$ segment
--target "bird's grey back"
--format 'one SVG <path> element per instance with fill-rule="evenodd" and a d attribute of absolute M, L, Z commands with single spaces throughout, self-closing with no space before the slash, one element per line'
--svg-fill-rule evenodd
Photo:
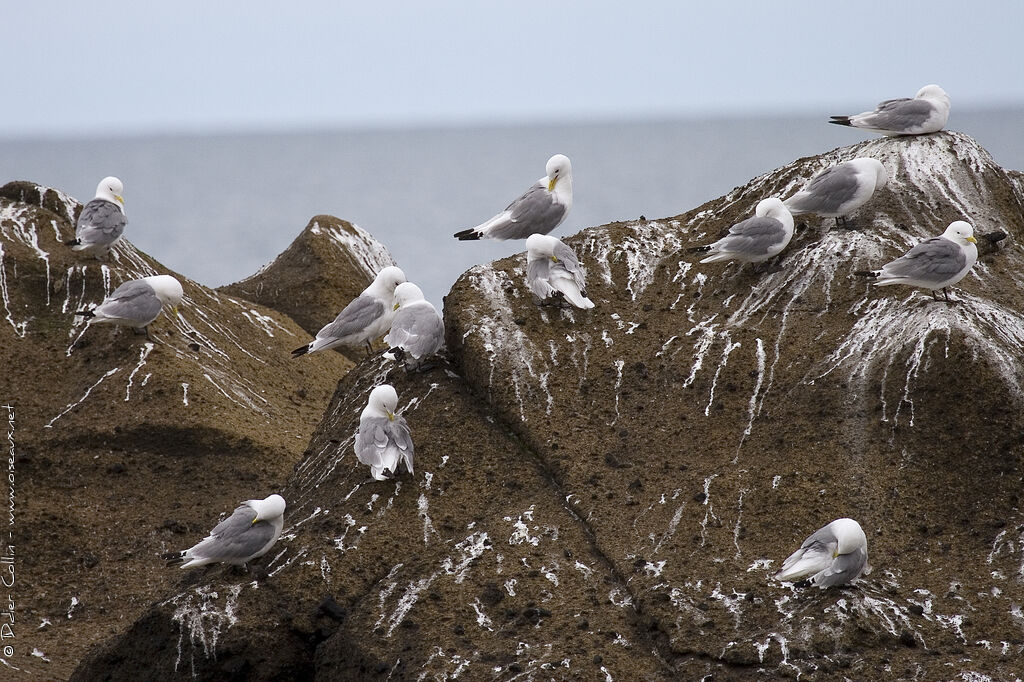
<path fill-rule="evenodd" d="M 937 282 L 947 279 L 962 270 L 967 264 L 966 256 L 962 248 L 951 240 L 941 237 L 933 237 L 917 244 L 905 255 L 883 266 L 882 271 L 884 275 L 920 279 L 933 279 Z"/>
<path fill-rule="evenodd" d="M 554 229 L 561 221 L 565 214 L 566 207 L 554 200 L 554 195 L 538 182 L 529 188 L 524 194 L 514 201 L 505 209 L 509 214 L 509 223 L 496 227 L 491 232 L 491 236 L 501 239 L 524 239 L 535 233 L 546 234 Z"/>
<path fill-rule="evenodd" d="M 867 553 L 863 548 L 859 548 L 853 552 L 837 556 L 833 561 L 830 567 L 816 576 L 814 580 L 815 584 L 821 587 L 828 587 L 847 583 L 859 576 L 867 562 Z"/>
<path fill-rule="evenodd" d="M 76 224 L 76 232 L 80 239 L 84 230 L 91 230 L 87 243 L 107 245 L 111 243 L 121 236 L 127 221 L 126 217 L 116 204 L 102 199 L 93 199 L 84 206 Z"/>
<path fill-rule="evenodd" d="M 427 305 L 415 305 L 401 308 L 395 318 L 388 336 L 389 343 L 404 349 L 415 358 L 423 357 L 434 353 L 443 345 L 444 337 L 444 327 L 443 322 L 436 310 Z"/>
<path fill-rule="evenodd" d="M 837 211 L 839 207 L 853 198 L 858 189 L 857 174 L 853 166 L 837 165 L 826 169 L 814 177 L 804 189 L 785 202 L 790 209 L 802 212 L 815 213 L 822 212 L 829 213 Z"/>
<path fill-rule="evenodd" d="M 410 431 L 406 422 L 399 414 L 392 420 L 387 417 L 368 416 L 361 418 L 355 444 L 357 455 L 363 463 L 379 466 L 384 452 L 391 443 L 408 454 L 411 461 L 414 449 Z"/>
<path fill-rule="evenodd" d="M 865 123 L 871 126 L 888 130 L 905 130 L 912 129 L 923 124 L 935 111 L 933 104 L 927 101 L 919 99 L 894 99 L 880 103 L 876 112 L 865 117 Z"/>
<path fill-rule="evenodd" d="M 770 249 L 785 238 L 785 228 L 781 222 L 775 218 L 754 216 L 746 219 L 730 227 L 728 236 L 724 238 L 722 246 L 731 251 L 736 251 L 756 255 L 766 254 Z"/>
<path fill-rule="evenodd" d="M 366 295 L 360 295 L 346 306 L 333 321 L 320 330 L 316 337 L 321 338 L 336 338 L 340 339 L 363 331 L 384 314 L 385 310 L 383 302 Z"/>
<path fill-rule="evenodd" d="M 553 249 L 553 253 L 563 268 L 572 276 L 576 283 L 581 289 L 585 289 L 585 273 L 578 260 L 577 256 L 571 248 L 559 241 Z"/>
<path fill-rule="evenodd" d="M 229 561 L 247 558 L 261 550 L 265 545 L 273 539 L 276 532 L 275 523 L 268 521 L 252 522 L 257 512 L 245 504 L 235 509 L 233 513 L 212 530 L 209 537 L 197 545 L 192 551 L 193 556 L 203 557 L 218 561 Z"/>
<path fill-rule="evenodd" d="M 151 286 L 142 280 L 132 280 L 123 283 L 114 290 L 111 294 L 96 310 L 106 317 L 134 321 L 144 325 L 158 316 L 162 307 L 162 303 Z"/>

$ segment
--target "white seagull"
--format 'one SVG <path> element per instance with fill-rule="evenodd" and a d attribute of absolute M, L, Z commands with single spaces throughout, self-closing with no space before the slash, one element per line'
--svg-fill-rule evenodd
<path fill-rule="evenodd" d="M 785 582 L 794 582 L 805 580 L 822 589 L 851 582 L 870 569 L 867 565 L 868 554 L 866 537 L 860 525 L 852 519 L 841 517 L 815 532 L 804 541 L 800 548 L 785 560 L 781 569 L 773 578 Z"/>
<path fill-rule="evenodd" d="M 339 313 L 335 320 L 321 328 L 313 341 L 292 351 L 292 356 L 297 357 L 307 354 L 340 346 L 349 347 L 357 347 L 365 343 L 372 353 L 371 342 L 379 338 L 389 330 L 394 317 L 393 300 L 395 288 L 406 280 L 404 272 L 396 266 L 389 266 L 382 269 L 368 287 Z"/>
<path fill-rule="evenodd" d="M 977 241 L 973 234 L 973 227 L 965 221 L 953 221 L 940 236 L 926 239 L 915 246 L 903 256 L 884 265 L 879 271 L 857 271 L 853 274 L 874 278 L 876 287 L 901 284 L 929 289 L 934 299 L 938 300 L 935 290 L 942 289 L 946 301 L 949 301 L 947 288 L 962 280 L 978 260 Z"/>
<path fill-rule="evenodd" d="M 547 234 L 557 227 L 565 218 L 572 205 L 572 173 L 570 160 L 562 154 L 556 154 L 547 161 L 545 177 L 541 178 L 502 212 L 476 227 L 458 232 L 454 236 L 460 240 L 474 240 L 485 238 L 498 240 L 523 239 L 534 233 Z"/>
<path fill-rule="evenodd" d="M 562 297 L 576 307 L 582 309 L 594 308 L 595 304 L 587 297 L 585 281 L 585 272 L 573 250 L 556 237 L 534 233 L 526 240 L 527 254 L 527 263 L 526 274 L 528 287 L 542 302 L 554 298 Z"/>
<path fill-rule="evenodd" d="M 387 383 L 374 388 L 369 396 L 367 405 L 361 413 L 358 432 L 355 438 L 354 449 L 359 461 L 370 467 L 372 477 L 376 480 L 387 480 L 397 475 L 401 466 L 413 475 L 414 448 L 409 428 L 404 418 L 396 413 L 398 397 L 394 388 Z"/>
<path fill-rule="evenodd" d="M 383 356 L 401 363 L 408 369 L 419 368 L 425 360 L 434 355 L 444 344 L 444 325 L 441 316 L 433 305 L 425 299 L 422 291 L 415 283 L 405 282 L 395 287 L 393 307 L 395 314 L 390 330 L 384 340 L 390 349 Z"/>
<path fill-rule="evenodd" d="M 100 181 L 97 187 L 95 198 L 89 201 L 83 208 L 76 224 L 76 238 L 65 243 L 76 251 L 87 251 L 98 257 L 106 255 L 122 235 L 127 221 L 124 211 L 123 184 L 117 177 L 109 176 Z"/>
<path fill-rule="evenodd" d="M 183 296 L 183 290 L 179 281 L 171 275 L 157 275 L 126 281 L 120 285 L 98 305 L 92 308 L 79 311 L 76 314 L 89 319 L 94 323 L 105 323 L 132 327 L 139 331 L 143 331 L 148 335 L 148 325 L 158 317 L 164 306 L 170 307 L 175 314 Z"/>
<path fill-rule="evenodd" d="M 219 562 L 235 565 L 244 565 L 268 552 L 278 539 L 283 527 L 283 516 L 286 506 L 285 500 L 279 494 L 273 494 L 263 500 L 247 500 L 234 510 L 231 516 L 216 525 L 207 537 L 187 550 L 165 554 L 164 558 L 171 564 L 182 562 L 181 568 L 196 567 Z"/>
<path fill-rule="evenodd" d="M 707 252 L 711 254 L 699 262 L 704 263 L 735 259 L 744 262 L 763 262 L 780 253 L 791 241 L 794 231 L 794 220 L 790 212 L 780 199 L 773 197 L 762 200 L 756 205 L 754 217 L 748 218 L 730 227 L 728 234 L 710 245 L 695 247 L 689 250 L 696 252 Z"/>
<path fill-rule="evenodd" d="M 792 214 L 811 213 L 836 219 L 846 224 L 846 216 L 865 204 L 873 195 L 875 191 L 885 186 L 889 178 L 886 170 L 879 160 L 866 157 L 859 157 L 824 169 L 815 175 L 805 187 L 785 201 L 786 206 Z"/>
<path fill-rule="evenodd" d="M 903 98 L 883 101 L 873 110 L 850 116 L 831 116 L 829 123 L 858 128 L 891 136 L 928 134 L 942 130 L 947 122 L 950 110 L 950 97 L 939 85 L 930 84 L 921 88 L 913 99 Z"/>

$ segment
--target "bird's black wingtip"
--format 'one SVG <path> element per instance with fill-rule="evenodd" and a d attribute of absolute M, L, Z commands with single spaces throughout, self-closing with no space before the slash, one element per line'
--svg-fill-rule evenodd
<path fill-rule="evenodd" d="M 161 555 L 161 559 L 162 557 L 168 565 L 172 565 L 179 564 L 184 562 L 184 553 L 179 551 L 175 552 L 168 552 Z"/>
<path fill-rule="evenodd" d="M 309 344 L 308 344 L 295 349 L 291 352 L 292 357 L 295 358 L 299 357 L 308 353 L 310 348 Z"/>
<path fill-rule="evenodd" d="M 81 244 L 80 240 L 76 238 L 74 239 L 63 242 L 67 246 L 76 246 Z"/>
<path fill-rule="evenodd" d="M 847 126 L 853 126 L 848 116 L 832 116 L 828 122 L 832 124 Z"/>
<path fill-rule="evenodd" d="M 701 245 L 703 246 L 689 247 L 687 250 L 688 252 L 693 253 L 697 253 L 706 252 L 711 250 L 711 245 Z"/>
<path fill-rule="evenodd" d="M 478 240 L 481 238 L 481 234 L 474 229 L 467 229 L 454 234 L 454 237 L 460 240 Z"/>
<path fill-rule="evenodd" d="M 80 316 L 84 318 L 90 318 L 95 317 L 94 309 L 85 309 L 76 312 L 75 315 Z"/>
<path fill-rule="evenodd" d="M 853 272 L 854 275 L 859 276 L 871 278 L 877 278 L 879 273 L 875 271 L 861 270 L 857 270 Z"/>

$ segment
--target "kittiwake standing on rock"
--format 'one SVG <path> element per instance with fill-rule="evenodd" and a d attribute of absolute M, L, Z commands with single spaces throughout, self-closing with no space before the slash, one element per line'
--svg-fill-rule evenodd
<path fill-rule="evenodd" d="M 83 208 L 76 224 L 76 238 L 65 243 L 76 251 L 87 251 L 98 257 L 106 255 L 116 242 L 121 238 L 127 221 L 124 211 L 123 184 L 118 178 L 112 176 L 102 179 L 97 187 L 95 198 L 89 201 Z"/>
<path fill-rule="evenodd" d="M 842 518 L 830 523 L 807 538 L 798 550 L 785 560 L 781 569 L 773 578 L 785 582 L 805 581 L 822 589 L 851 582 L 870 569 L 867 565 L 867 546 L 866 537 L 860 525 L 852 519 Z"/>
<path fill-rule="evenodd" d="M 231 516 L 216 525 L 206 538 L 187 550 L 165 554 L 164 558 L 171 564 L 182 562 L 181 568 L 196 567 L 219 562 L 235 565 L 244 565 L 268 552 L 278 539 L 283 529 L 283 516 L 286 506 L 285 500 L 279 494 L 273 494 L 266 498 L 247 500 L 234 510 Z"/>
<path fill-rule="evenodd" d="M 929 238 L 915 246 L 903 256 L 884 265 L 879 271 L 854 271 L 856 275 L 874 278 L 876 287 L 898 284 L 921 287 L 931 290 L 933 298 L 937 300 L 936 289 L 942 289 L 946 301 L 949 302 L 947 287 L 952 286 L 964 278 L 978 260 L 977 241 L 973 234 L 973 227 L 965 221 L 955 221 L 949 225 L 941 236 Z"/>
<path fill-rule="evenodd" d="M 526 273 L 527 283 L 531 291 L 543 302 L 562 297 L 577 308 L 586 309 L 592 308 L 596 305 L 586 295 L 585 272 L 573 250 L 557 238 L 549 235 L 533 234 L 526 240 L 527 254 L 527 266 Z"/>
<path fill-rule="evenodd" d="M 930 84 L 920 89 L 913 99 L 903 98 L 883 101 L 873 110 L 850 116 L 831 116 L 829 123 L 853 127 L 892 136 L 928 134 L 942 130 L 947 122 L 950 110 L 950 97 L 939 85 Z"/>
<path fill-rule="evenodd" d="M 699 262 L 704 263 L 735 259 L 744 262 L 763 262 L 778 254 L 788 245 L 794 233 L 794 220 L 790 212 L 779 198 L 771 197 L 760 201 L 755 208 L 755 216 L 744 220 L 730 227 L 728 234 L 710 245 L 691 248 L 693 252 L 707 252 L 711 254 Z"/>
<path fill-rule="evenodd" d="M 423 291 L 414 283 L 406 282 L 395 287 L 393 307 L 395 314 L 390 330 L 384 340 L 390 349 L 384 356 L 402 363 L 407 369 L 419 369 L 424 361 L 434 355 L 444 344 L 444 325 L 441 316 L 433 305 L 424 299 Z"/>
<path fill-rule="evenodd" d="M 786 206 L 792 214 L 811 213 L 828 217 L 834 217 L 845 225 L 847 216 L 867 202 L 877 190 L 885 186 L 888 181 L 888 175 L 882 163 L 873 158 L 861 157 L 826 168 L 815 175 L 805 187 L 785 201 Z"/>
<path fill-rule="evenodd" d="M 341 346 L 348 347 L 356 347 L 365 343 L 369 351 L 373 352 L 371 342 L 379 338 L 389 330 L 394 316 L 393 300 L 395 288 L 406 280 L 404 272 L 396 266 L 389 266 L 382 269 L 371 284 L 339 313 L 335 320 L 321 328 L 313 341 L 292 351 L 293 357 Z"/>
<path fill-rule="evenodd" d="M 570 160 L 562 154 L 556 154 L 546 162 L 546 176 L 540 179 L 502 212 L 478 226 L 458 232 L 454 236 L 460 240 L 474 240 L 485 238 L 499 240 L 522 239 L 534 234 L 547 234 L 557 227 L 565 218 L 572 205 L 572 173 Z"/>
<path fill-rule="evenodd" d="M 148 335 L 148 325 L 156 319 L 164 306 L 170 307 L 175 314 L 183 296 L 183 289 L 177 279 L 169 275 L 157 275 L 126 281 L 120 285 L 97 306 L 75 313 L 86 318 L 90 318 L 92 323 L 106 323 L 132 327 L 143 331 Z"/>
<path fill-rule="evenodd" d="M 370 393 L 367 405 L 360 415 L 359 428 L 355 439 L 354 450 L 360 462 L 369 466 L 374 480 L 387 480 L 397 475 L 401 466 L 413 475 L 414 448 L 409 428 L 404 418 L 396 413 L 398 398 L 397 393 L 391 385 L 384 384 L 374 388 Z"/>

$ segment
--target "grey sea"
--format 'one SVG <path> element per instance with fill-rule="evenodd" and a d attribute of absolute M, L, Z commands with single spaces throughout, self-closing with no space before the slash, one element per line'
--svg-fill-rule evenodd
<path fill-rule="evenodd" d="M 328 213 L 357 223 L 385 244 L 411 280 L 420 284 L 429 299 L 438 304 L 459 275 L 473 265 L 523 251 L 523 242 L 457 242 L 451 234 L 491 218 L 543 174 L 546 159 L 559 152 L 573 159 L 574 207 L 555 235 L 568 236 L 588 226 L 640 217 L 659 218 L 679 214 L 792 160 L 868 139 L 870 134 L 825 124 L 826 116 L 785 118 L 565 124 L 411 130 L 317 131 L 274 134 L 164 136 L 93 139 L 0 140 L 0 182 L 27 180 L 62 189 L 82 201 L 90 199 L 100 178 L 115 174 L 124 181 L 128 226 L 124 236 L 170 268 L 206 285 L 216 286 L 243 279 L 280 254 L 315 214 Z M 974 136 L 1004 168 L 1024 169 L 1024 108 L 995 111 L 953 112 L 948 127 Z"/>

